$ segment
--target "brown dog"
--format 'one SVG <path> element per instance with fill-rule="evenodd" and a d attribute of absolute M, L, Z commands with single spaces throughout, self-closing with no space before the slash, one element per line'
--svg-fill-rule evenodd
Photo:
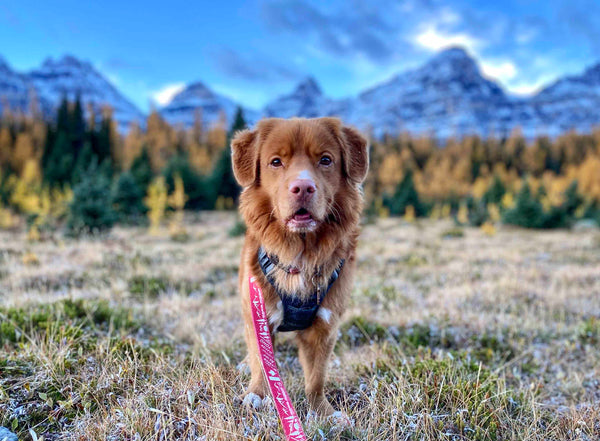
<path fill-rule="evenodd" d="M 286 119 L 262 119 L 253 131 L 245 130 L 238 133 L 232 142 L 232 159 L 235 178 L 244 189 L 240 199 L 240 211 L 248 228 L 241 258 L 239 279 L 251 379 L 245 397 L 262 398 L 268 393 L 255 340 L 249 301 L 248 276 L 254 276 L 262 288 L 272 333 L 279 331 L 295 331 L 305 379 L 305 390 L 311 409 L 325 417 L 335 411 L 324 396 L 324 383 L 328 361 L 336 340 L 338 325 L 346 306 L 356 265 L 355 253 L 362 202 L 361 184 L 368 171 L 367 140 L 354 129 L 343 126 L 338 118 Z"/>

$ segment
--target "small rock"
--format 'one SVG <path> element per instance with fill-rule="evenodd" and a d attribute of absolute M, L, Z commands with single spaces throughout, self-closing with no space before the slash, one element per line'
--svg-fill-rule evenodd
<path fill-rule="evenodd" d="M 18 437 L 16 435 L 6 428 L 2 427 L 0 427 L 0 441 L 18 441 Z"/>

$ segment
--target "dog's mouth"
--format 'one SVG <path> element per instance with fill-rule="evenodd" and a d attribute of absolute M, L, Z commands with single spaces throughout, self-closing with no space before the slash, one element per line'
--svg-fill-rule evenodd
<path fill-rule="evenodd" d="M 315 229 L 317 225 L 317 223 L 312 214 L 312 213 L 305 208 L 300 208 L 291 216 L 287 222 L 287 226 L 293 231 L 302 232 L 311 231 Z"/>

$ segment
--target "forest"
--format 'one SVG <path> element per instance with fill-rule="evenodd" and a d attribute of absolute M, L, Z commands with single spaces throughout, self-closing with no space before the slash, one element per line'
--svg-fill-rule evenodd
<path fill-rule="evenodd" d="M 170 126 L 156 111 L 150 113 L 143 128 L 134 123 L 125 135 L 118 132 L 108 107 L 98 116 L 90 108 L 86 111 L 79 98 L 70 103 L 64 99 L 52 120 L 44 119 L 34 107 L 27 115 L 5 111 L 0 120 L 0 229 L 26 227 L 32 240 L 63 228 L 68 234 L 103 233 L 116 223 L 149 225 L 154 231 L 167 219 L 173 235 L 183 233 L 182 219 L 184 211 L 234 209 L 240 191 L 231 172 L 229 142 L 236 131 L 247 127 L 242 110 L 238 109 L 234 121 L 228 122 L 223 114 L 216 123 L 206 124 L 198 111 L 192 128 Z M 470 136 L 440 140 L 425 136 L 387 135 L 379 139 L 371 136 L 371 169 L 364 186 L 367 218 L 401 216 L 410 221 L 420 217 L 451 218 L 458 224 L 480 226 L 491 231 L 498 222 L 529 228 L 566 228 L 583 219 L 600 224 L 600 128 L 588 134 L 569 132 L 553 139 L 543 135 L 528 141 L 517 127 L 508 138 Z"/>

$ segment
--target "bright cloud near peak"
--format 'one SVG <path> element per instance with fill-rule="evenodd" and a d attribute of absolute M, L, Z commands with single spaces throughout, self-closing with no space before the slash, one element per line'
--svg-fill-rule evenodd
<path fill-rule="evenodd" d="M 162 106 L 167 105 L 176 94 L 182 91 L 185 87 L 185 83 L 175 83 L 166 85 L 158 90 L 151 93 L 152 99 L 158 104 Z"/>
<path fill-rule="evenodd" d="M 481 46 L 481 41 L 465 33 L 456 33 L 452 34 L 441 32 L 434 26 L 429 26 L 420 33 L 415 36 L 414 41 L 420 46 L 431 51 L 438 51 L 449 47 L 458 46 L 464 47 L 470 51 L 472 51 Z"/>
<path fill-rule="evenodd" d="M 481 61 L 481 67 L 484 74 L 494 79 L 497 79 L 503 81 L 508 81 L 516 77 L 518 72 L 515 64 L 511 61 L 504 61 L 500 62 L 490 61 Z"/>

